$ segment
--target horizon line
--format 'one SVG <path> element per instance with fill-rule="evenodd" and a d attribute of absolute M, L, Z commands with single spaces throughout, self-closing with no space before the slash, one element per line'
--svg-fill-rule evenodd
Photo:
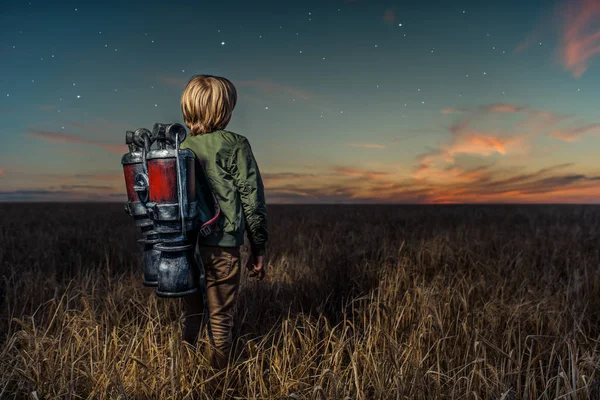
<path fill-rule="evenodd" d="M 600 201 L 596 203 L 590 202 L 575 203 L 573 202 L 554 203 L 550 202 L 468 202 L 446 203 L 416 203 L 394 202 L 387 203 L 361 202 L 344 202 L 292 203 L 267 203 L 267 206 L 283 206 L 306 205 L 347 205 L 351 206 L 356 205 L 366 206 L 391 205 L 400 206 L 404 205 L 409 206 L 441 206 L 464 205 L 529 205 L 533 206 L 540 205 L 585 205 L 600 206 Z M 0 200 L 0 204 L 59 204 L 63 203 L 74 204 L 85 204 L 89 203 L 100 204 L 125 204 L 128 202 L 123 202 L 99 200 L 12 200 Z"/>

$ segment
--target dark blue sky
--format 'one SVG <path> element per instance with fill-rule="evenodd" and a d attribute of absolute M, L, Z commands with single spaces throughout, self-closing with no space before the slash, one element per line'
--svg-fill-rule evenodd
<path fill-rule="evenodd" d="M 600 87 L 599 40 L 593 35 L 599 31 L 600 4 L 595 1 L 447 1 L 425 2 L 317 1 L 255 2 L 146 1 L 60 2 L 12 1 L 2 5 L 0 47 L 2 58 L 0 109 L 3 124 L 0 128 L 0 200 L 125 199 L 120 161 L 125 131 L 151 126 L 156 122 L 182 122 L 179 97 L 189 77 L 202 73 L 228 77 L 238 89 L 239 101 L 228 129 L 249 137 L 265 180 L 268 202 L 439 202 L 468 201 L 599 202 L 597 153 L 600 148 L 596 93 Z"/>

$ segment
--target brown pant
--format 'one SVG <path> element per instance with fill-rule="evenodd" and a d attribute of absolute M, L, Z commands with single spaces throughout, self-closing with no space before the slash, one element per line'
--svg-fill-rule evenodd
<path fill-rule="evenodd" d="M 205 271 L 207 292 L 208 309 L 211 329 L 216 348 L 209 347 L 207 354 L 211 364 L 216 368 L 222 368 L 226 366 L 232 342 L 233 314 L 240 282 L 241 273 L 240 268 L 241 260 L 240 247 L 229 247 L 207 246 L 200 245 L 199 250 Z M 199 290 L 192 294 L 184 297 L 184 313 L 185 317 L 183 339 L 189 343 L 195 345 L 200 330 L 204 312 L 202 292 Z"/>

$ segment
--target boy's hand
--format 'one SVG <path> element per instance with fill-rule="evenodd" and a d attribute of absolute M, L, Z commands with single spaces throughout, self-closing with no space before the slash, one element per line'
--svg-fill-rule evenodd
<path fill-rule="evenodd" d="M 266 269 L 263 263 L 263 255 L 258 256 L 253 254 L 251 254 L 245 267 L 250 271 L 249 277 L 256 277 L 259 281 L 263 280 L 266 274 Z"/>

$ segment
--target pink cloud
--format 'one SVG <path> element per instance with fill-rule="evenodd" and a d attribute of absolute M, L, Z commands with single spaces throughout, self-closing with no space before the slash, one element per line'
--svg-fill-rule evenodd
<path fill-rule="evenodd" d="M 481 112 L 509 113 L 515 113 L 533 111 L 525 107 L 522 107 L 511 104 L 505 103 L 493 103 L 495 104 L 486 105 L 478 107 L 477 110 Z M 446 114 L 455 114 L 466 113 L 470 111 L 477 111 L 475 110 L 470 110 L 463 108 L 446 108 L 441 110 L 441 113 Z"/>
<path fill-rule="evenodd" d="M 108 144 L 89 139 L 84 138 L 59 132 L 35 130 L 31 130 L 26 133 L 27 135 L 39 138 L 53 142 L 66 143 L 71 143 L 89 145 L 107 150 L 115 154 L 121 155 L 127 152 L 128 148 L 125 144 L 121 145 Z"/>
<path fill-rule="evenodd" d="M 174 86 L 179 87 L 183 90 L 187 84 L 190 78 L 183 78 L 168 76 L 163 75 L 159 77 L 159 80 L 163 82 L 164 83 Z"/>
<path fill-rule="evenodd" d="M 533 32 L 525 39 L 515 48 L 514 53 L 519 53 L 527 49 L 532 46 L 535 42 L 537 42 L 539 37 L 539 33 L 537 32 Z"/>
<path fill-rule="evenodd" d="M 511 104 L 501 103 L 496 103 L 498 104 L 494 104 L 484 107 L 484 109 L 491 112 L 508 113 L 514 113 L 519 112 L 526 111 L 526 108 L 516 106 Z"/>
<path fill-rule="evenodd" d="M 4 170 L 2 169 L 0 169 L 0 175 L 1 177 L 4 173 Z"/>
<path fill-rule="evenodd" d="M 385 23 L 392 24 L 395 22 L 396 18 L 395 13 L 393 9 L 387 9 L 384 13 L 384 14 L 382 18 Z"/>
<path fill-rule="evenodd" d="M 366 179 L 371 180 L 379 180 L 389 175 L 387 172 L 365 170 L 353 168 L 334 168 L 330 170 L 338 174 L 352 176 Z"/>
<path fill-rule="evenodd" d="M 520 42 L 514 50 L 514 53 L 519 53 L 529 48 L 535 44 L 538 43 L 541 37 L 547 37 L 555 23 L 555 19 L 551 8 L 548 8 L 538 17 L 533 29 L 529 32 L 522 42 Z"/>
<path fill-rule="evenodd" d="M 560 54 L 563 65 L 566 69 L 572 71 L 572 76 L 579 79 L 588 68 L 591 58 L 600 53 L 600 28 L 596 25 L 600 16 L 600 2 L 597 0 L 579 0 L 566 2 L 561 14 L 563 15 L 563 27 L 562 38 L 560 46 Z"/>
<path fill-rule="evenodd" d="M 587 135 L 595 135 L 600 134 L 600 123 L 595 123 L 584 126 L 560 129 L 551 132 L 547 135 L 568 142 L 574 142 L 580 140 L 582 136 Z"/>
<path fill-rule="evenodd" d="M 387 147 L 386 146 L 378 144 L 368 143 L 349 143 L 348 145 L 349 147 L 366 148 L 371 148 L 384 149 Z"/>
<path fill-rule="evenodd" d="M 440 111 L 442 112 L 440 113 L 445 114 L 455 114 L 462 113 L 465 111 L 461 109 L 447 108 L 446 108 Z"/>
<path fill-rule="evenodd" d="M 124 144 L 126 130 L 132 130 L 131 127 L 121 124 L 98 119 L 96 123 L 72 121 L 65 121 L 64 124 L 70 126 L 79 130 L 83 132 L 91 132 L 97 135 L 102 137 L 107 136 L 107 131 L 112 132 L 122 132 L 122 136 L 120 136 L 120 141 L 122 137 L 122 139 Z"/>

